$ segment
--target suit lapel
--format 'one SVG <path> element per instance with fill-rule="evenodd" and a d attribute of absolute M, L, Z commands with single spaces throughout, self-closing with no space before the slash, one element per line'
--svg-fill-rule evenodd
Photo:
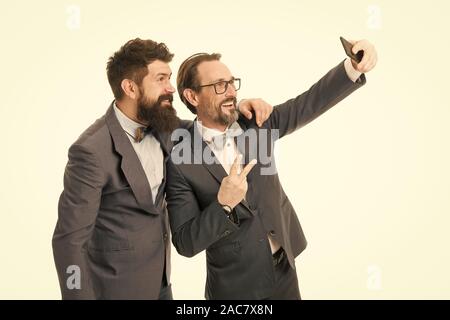
<path fill-rule="evenodd" d="M 171 145 L 170 134 L 162 133 L 160 133 L 156 131 L 152 131 L 152 133 L 159 142 L 162 150 L 163 152 L 164 159 L 163 170 L 163 179 L 158 190 L 158 193 L 156 198 L 156 203 L 160 203 L 160 197 L 164 197 L 166 180 L 166 172 L 167 164 L 168 158 L 169 160 Z"/>
<path fill-rule="evenodd" d="M 258 130 L 254 129 L 250 130 L 255 130 L 256 134 L 257 143 L 255 145 L 255 142 L 250 134 L 248 134 L 248 129 L 244 123 L 238 122 L 243 131 L 240 135 L 234 137 L 234 140 L 240 153 L 243 155 L 243 168 L 252 160 L 256 158 L 257 162 L 247 176 L 248 188 L 247 192 L 246 199 L 252 198 L 253 189 L 252 186 L 253 186 L 252 182 L 258 169 L 260 171 L 260 167 L 258 156 L 258 145 L 259 143 Z M 253 215 L 254 213 L 250 208 L 248 203 L 245 199 L 241 202 Z M 252 142 L 252 145 L 249 143 Z"/>
<path fill-rule="evenodd" d="M 191 144 L 191 149 L 193 154 L 194 164 L 202 164 L 210 173 L 217 181 L 220 185 L 223 179 L 228 175 L 225 170 L 201 136 L 195 121 L 190 130 Z M 240 203 L 254 216 L 254 212 L 249 208 L 248 202 L 244 199 Z M 213 163 L 206 163 L 203 156 L 205 153 L 209 155 L 210 153 L 212 160 L 213 158 Z"/>
<path fill-rule="evenodd" d="M 133 192 L 140 207 L 149 213 L 155 214 L 159 214 L 159 211 L 154 206 L 150 187 L 143 168 L 129 140 L 115 115 L 112 103 L 106 114 L 106 121 L 114 144 L 115 150 L 122 156 L 121 168 Z"/>
<path fill-rule="evenodd" d="M 206 143 L 201 136 L 195 121 L 190 130 L 191 144 L 191 149 L 193 154 L 194 164 L 202 164 L 212 175 L 216 180 L 220 185 L 223 179 L 228 175 L 212 151 Z M 211 163 L 207 163 L 203 155 L 210 155 Z"/>
<path fill-rule="evenodd" d="M 259 142 L 255 145 L 250 145 L 250 142 L 254 143 L 256 141 L 250 141 L 249 135 L 246 139 L 245 130 L 243 133 L 236 137 L 234 137 L 234 140 L 240 153 L 243 155 L 243 167 L 245 167 L 251 160 L 256 159 L 258 162 L 249 173 L 247 176 L 247 181 L 250 182 L 253 178 L 258 166 L 259 161 L 257 152 L 258 150 L 257 146 Z M 258 132 L 255 130 L 257 134 Z M 258 139 L 257 135 L 256 139 Z"/>

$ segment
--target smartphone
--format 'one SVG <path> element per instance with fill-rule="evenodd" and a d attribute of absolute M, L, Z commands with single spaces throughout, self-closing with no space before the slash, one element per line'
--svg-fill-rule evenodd
<path fill-rule="evenodd" d="M 354 54 L 351 49 L 352 49 L 353 45 L 341 36 L 340 39 L 346 53 L 348 57 L 359 63 L 362 60 L 364 52 L 363 50 L 358 51 L 357 54 Z"/>

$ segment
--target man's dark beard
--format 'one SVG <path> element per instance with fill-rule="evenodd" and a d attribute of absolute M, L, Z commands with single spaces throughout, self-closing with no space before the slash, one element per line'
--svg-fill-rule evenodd
<path fill-rule="evenodd" d="M 159 132 L 171 132 L 176 129 L 179 125 L 179 119 L 176 114 L 176 110 L 172 107 L 173 95 L 171 94 L 167 94 L 165 95 L 161 95 L 155 103 L 151 103 L 143 96 L 140 97 L 138 103 L 138 109 L 137 116 L 138 120 L 148 124 L 148 126 L 154 129 Z M 170 102 L 170 106 L 162 106 L 161 104 L 163 100 L 167 100 Z"/>

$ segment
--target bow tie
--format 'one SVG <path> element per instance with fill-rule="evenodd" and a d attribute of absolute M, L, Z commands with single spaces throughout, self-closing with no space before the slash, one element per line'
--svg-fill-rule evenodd
<path fill-rule="evenodd" d="M 134 140 L 139 143 L 140 142 L 142 141 L 146 134 L 151 133 L 151 131 L 152 131 L 150 127 L 138 127 L 135 131 L 135 133 Z"/>
<path fill-rule="evenodd" d="M 214 145 L 216 149 L 221 150 L 227 145 L 235 138 L 240 135 L 244 132 L 237 122 L 234 122 L 225 132 L 221 132 L 218 134 L 214 135 L 208 132 L 207 128 L 201 126 L 202 134 L 205 141 L 209 144 Z"/>

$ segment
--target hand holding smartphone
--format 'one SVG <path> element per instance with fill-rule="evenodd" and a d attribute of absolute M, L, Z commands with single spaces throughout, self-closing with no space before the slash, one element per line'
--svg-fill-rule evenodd
<path fill-rule="evenodd" d="M 349 57 L 358 63 L 361 62 L 362 58 L 363 58 L 364 52 L 363 50 L 358 51 L 355 55 L 352 51 L 352 49 L 353 45 L 348 41 L 341 36 L 340 39 L 346 53 L 348 57 Z"/>

